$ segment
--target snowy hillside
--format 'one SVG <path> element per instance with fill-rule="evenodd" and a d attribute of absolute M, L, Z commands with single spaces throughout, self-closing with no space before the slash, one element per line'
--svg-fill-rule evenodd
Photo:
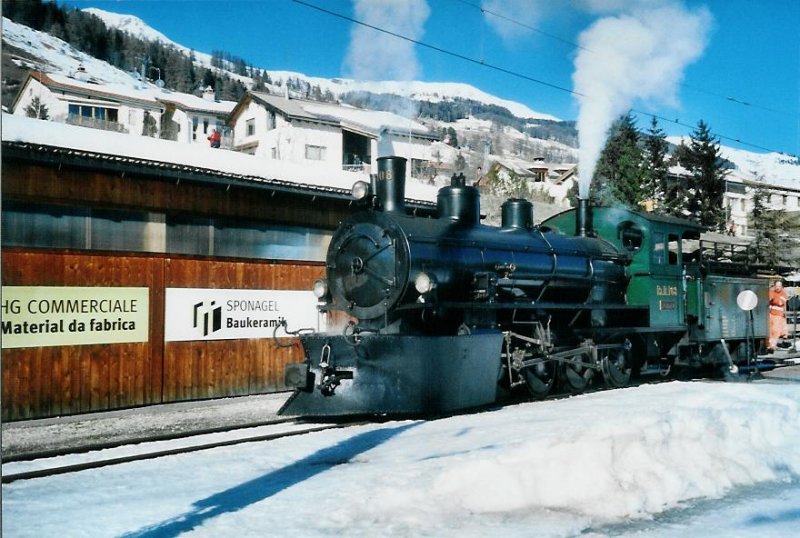
<path fill-rule="evenodd" d="M 300 73 L 285 71 L 269 71 L 270 77 L 277 81 L 298 78 L 311 84 L 320 86 L 322 90 L 329 90 L 335 95 L 340 95 L 347 92 L 363 91 L 381 94 L 391 94 L 418 100 L 437 102 L 450 100 L 456 97 L 504 107 L 517 117 L 525 119 L 542 119 L 556 121 L 561 121 L 558 117 L 535 111 L 524 105 L 513 101 L 505 100 L 489 94 L 465 83 L 409 81 L 359 81 L 341 78 L 327 79 L 316 77 L 310 77 Z"/>
<path fill-rule="evenodd" d="M 759 180 L 763 179 L 766 183 L 794 188 L 800 188 L 800 159 L 779 153 L 758 153 L 729 147 L 721 145 L 720 151 L 722 157 L 735 164 L 736 168 L 732 172 L 733 178 L 741 180 Z M 688 137 L 668 137 L 669 142 L 677 145 L 683 142 L 688 144 Z"/>
<path fill-rule="evenodd" d="M 526 106 L 516 102 L 502 99 L 482 91 L 470 85 L 462 83 L 439 83 L 415 81 L 359 81 L 347 79 L 327 79 L 309 76 L 301 73 L 286 71 L 273 71 L 267 70 L 271 78 L 276 81 L 283 81 L 294 78 L 319 86 L 323 91 L 330 90 L 335 96 L 354 91 L 365 91 L 375 93 L 387 93 L 410 98 L 435 102 L 447 100 L 456 97 L 475 100 L 487 104 L 491 104 L 507 108 L 511 113 L 520 118 L 541 119 L 560 121 L 555 116 L 535 111 Z M 164 44 L 173 46 L 189 55 L 190 49 L 176 43 L 135 16 L 117 14 L 94 8 L 83 10 L 102 19 L 108 27 L 113 27 L 145 40 L 159 41 Z M 211 64 L 211 55 L 194 51 L 198 63 L 208 68 Z"/>
<path fill-rule="evenodd" d="M 129 73 L 116 68 L 105 62 L 77 50 L 63 41 L 46 33 L 34 30 L 28 27 L 14 22 L 4 17 L 2 21 L 2 39 L 4 43 L 9 44 L 23 51 L 32 57 L 38 58 L 39 62 L 35 63 L 19 59 L 12 59 L 18 66 L 28 69 L 37 70 L 69 76 L 75 72 L 81 63 L 87 71 L 97 81 L 108 83 L 126 85 L 130 87 L 135 87 L 138 81 Z"/>

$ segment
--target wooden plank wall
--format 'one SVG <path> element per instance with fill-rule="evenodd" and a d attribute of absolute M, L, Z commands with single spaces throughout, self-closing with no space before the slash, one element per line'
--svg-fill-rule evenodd
<path fill-rule="evenodd" d="M 296 339 L 278 339 L 283 343 L 295 343 L 291 348 L 279 348 L 272 339 L 249 339 L 188 342 L 167 342 L 165 349 L 164 400 L 173 401 L 254 394 L 284 390 L 283 370 L 285 363 L 302 361 L 302 352 Z M 256 264 L 246 262 L 212 261 L 173 258 L 165 261 L 165 286 L 173 287 L 236 289 L 307 290 L 313 281 L 323 274 L 323 266 L 294 263 Z"/>
<path fill-rule="evenodd" d="M 282 375 L 284 364 L 303 359 L 299 344 L 289 348 L 278 348 L 271 339 L 164 343 L 164 291 L 166 287 L 257 289 L 309 289 L 311 282 L 323 274 L 324 268 L 319 264 L 249 262 L 171 258 L 163 256 L 29 251 L 24 249 L 5 249 L 2 258 L 2 285 L 73 286 L 140 286 L 150 288 L 150 314 L 149 343 L 28 348 L 3 350 L 2 371 L 2 420 L 13 420 L 38 418 L 186 400 L 253 394 L 284 390 Z"/>

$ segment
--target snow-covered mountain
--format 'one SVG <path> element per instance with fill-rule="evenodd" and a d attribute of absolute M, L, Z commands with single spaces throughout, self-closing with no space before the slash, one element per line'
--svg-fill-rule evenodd
<path fill-rule="evenodd" d="M 543 119 L 559 121 L 555 116 L 533 110 L 522 104 L 494 96 L 465 83 L 408 81 L 360 81 L 339 78 L 329 79 L 310 76 L 296 72 L 267 70 L 273 81 L 285 81 L 289 79 L 298 79 L 320 87 L 323 91 L 328 90 L 336 96 L 349 92 L 356 91 L 391 94 L 414 99 L 436 102 L 458 97 L 504 107 L 517 117 L 525 119 Z M 190 49 L 175 42 L 137 17 L 130 15 L 123 15 L 94 8 L 86 8 L 85 12 L 93 14 L 103 20 L 107 26 L 115 28 L 145 40 L 158 41 L 166 45 L 173 46 L 189 55 Z M 199 64 L 208 68 L 211 64 L 211 55 L 194 50 L 195 57 Z"/>

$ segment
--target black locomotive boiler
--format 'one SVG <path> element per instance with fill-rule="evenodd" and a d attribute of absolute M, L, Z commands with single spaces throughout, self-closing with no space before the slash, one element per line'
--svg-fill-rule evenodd
<path fill-rule="evenodd" d="M 378 172 L 371 183 L 353 187 L 363 207 L 339 225 L 331 240 L 326 260 L 327 278 L 313 284 L 323 312 L 349 320 L 340 331 L 300 335 L 305 361 L 287 366 L 286 383 L 297 389 L 280 412 L 308 416 L 375 414 L 438 414 L 488 405 L 524 386 L 533 397 L 545 397 L 557 383 L 570 392 L 579 392 L 600 378 L 613 387 L 627 384 L 631 375 L 647 367 L 647 360 L 690 363 L 719 360 L 715 335 L 708 346 L 696 339 L 687 341 L 686 285 L 686 270 L 673 281 L 657 281 L 674 296 L 676 321 L 651 312 L 653 305 L 629 300 L 631 282 L 641 287 L 641 274 L 630 274 L 643 246 L 649 248 L 647 224 L 636 223 L 636 212 L 591 211 L 586 203 L 544 226 L 534 227 L 532 203 L 516 198 L 503 203 L 501 227 L 480 224 L 480 191 L 457 180 L 438 192 L 436 218 L 411 216 L 405 209 L 405 158 L 396 157 L 378 158 Z M 700 234 L 696 226 L 682 222 L 682 237 L 693 240 Z M 597 235 L 592 222 L 602 219 L 600 228 L 616 231 Z M 565 221 L 573 228 L 565 234 Z M 672 308 L 665 300 L 660 306 Z"/>

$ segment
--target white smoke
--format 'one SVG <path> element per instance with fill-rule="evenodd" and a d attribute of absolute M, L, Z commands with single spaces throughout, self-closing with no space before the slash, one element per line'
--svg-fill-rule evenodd
<path fill-rule="evenodd" d="M 350 43 L 346 56 L 343 69 L 346 75 L 357 80 L 413 80 L 419 77 L 420 68 L 412 42 L 360 25 L 355 25 L 352 30 Z M 424 26 L 430 14 L 430 9 L 426 0 L 354 0 L 354 17 L 363 22 L 418 41 L 424 33 Z"/>
<path fill-rule="evenodd" d="M 682 80 L 685 67 L 701 55 L 706 45 L 712 18 L 708 10 L 702 7 L 692 11 L 677 3 L 651 0 L 640 0 L 633 9 L 621 14 L 605 17 L 597 21 L 580 35 L 580 48 L 575 61 L 573 79 L 574 91 L 578 94 L 579 114 L 577 124 L 580 148 L 580 197 L 588 197 L 590 183 L 609 128 L 617 117 L 626 114 L 636 100 L 648 105 L 677 106 L 677 89 Z M 589 9 L 611 9 L 621 4 L 630 5 L 616 0 L 583 0 Z"/>

